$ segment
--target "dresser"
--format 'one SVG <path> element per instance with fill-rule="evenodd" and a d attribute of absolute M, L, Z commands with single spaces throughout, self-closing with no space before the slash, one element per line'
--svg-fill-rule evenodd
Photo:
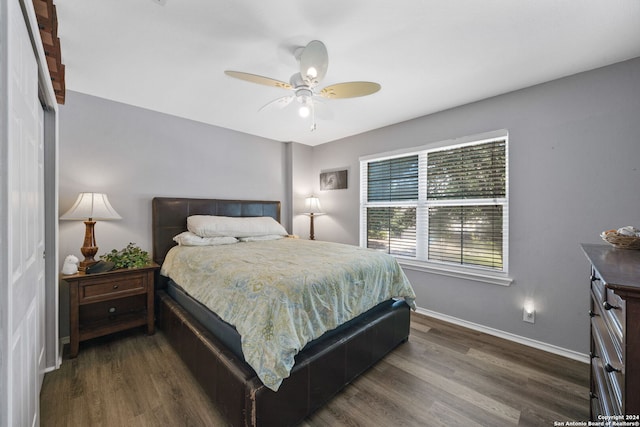
<path fill-rule="evenodd" d="M 591 265 L 590 287 L 591 299 L 590 317 L 591 321 L 591 341 L 590 345 L 591 357 L 591 419 L 597 421 L 611 415 L 627 415 L 629 421 L 637 421 L 640 413 L 640 251 L 616 248 L 609 245 L 583 244 L 582 248 Z"/>
<path fill-rule="evenodd" d="M 154 317 L 154 276 L 159 267 L 156 263 L 142 268 L 120 269 L 102 273 L 88 274 L 80 273 L 62 278 L 69 284 L 70 340 L 70 358 L 77 357 L 80 342 L 86 340 L 139 326 L 146 326 L 147 334 L 153 334 L 155 330 Z"/>

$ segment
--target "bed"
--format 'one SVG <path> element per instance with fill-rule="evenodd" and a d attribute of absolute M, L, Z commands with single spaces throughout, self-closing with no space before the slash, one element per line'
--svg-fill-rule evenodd
<path fill-rule="evenodd" d="M 239 345 L 240 339 L 236 330 L 189 295 L 181 286 L 161 275 L 158 279 L 157 306 L 157 318 L 158 326 L 195 376 L 203 388 L 232 426 L 261 426 L 294 425 L 317 409 L 350 382 L 400 344 L 408 340 L 410 317 L 408 304 L 403 300 L 388 299 L 377 304 L 363 313 L 306 344 L 295 357 L 295 362 L 288 375 L 275 387 L 266 385 L 244 357 Z M 161 266 L 174 244 L 173 237 L 187 230 L 187 217 L 194 215 L 213 215 L 227 217 L 270 217 L 280 222 L 280 203 L 273 201 L 256 201 L 174 198 L 154 198 L 152 203 L 153 221 L 153 259 Z"/>

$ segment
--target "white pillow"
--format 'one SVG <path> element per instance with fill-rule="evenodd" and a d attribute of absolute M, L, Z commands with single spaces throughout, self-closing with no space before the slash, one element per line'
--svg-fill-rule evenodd
<path fill-rule="evenodd" d="M 175 236 L 173 240 L 181 246 L 209 246 L 229 244 L 237 243 L 239 241 L 233 237 L 201 237 L 193 233 L 187 231 Z"/>
<path fill-rule="evenodd" d="M 249 242 L 262 241 L 277 240 L 285 238 L 285 236 L 281 235 L 265 235 L 261 236 L 241 237 L 238 239 L 242 242 Z"/>
<path fill-rule="evenodd" d="M 187 218 L 187 226 L 188 230 L 197 235 L 203 237 L 218 237 L 222 236 L 241 237 L 247 237 L 269 235 L 286 235 L 288 234 L 284 227 L 274 219 L 270 217 L 233 217 L 198 215 L 194 215 Z"/>

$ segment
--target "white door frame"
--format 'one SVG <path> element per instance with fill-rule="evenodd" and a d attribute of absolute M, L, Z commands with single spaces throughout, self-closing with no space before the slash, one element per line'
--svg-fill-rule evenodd
<path fill-rule="evenodd" d="M 45 336 L 46 348 L 45 365 L 47 371 L 58 369 L 61 363 L 61 352 L 59 348 L 58 283 L 59 274 L 58 246 L 58 105 L 50 77 L 32 0 L 19 0 L 27 23 L 38 65 L 39 89 L 39 97 L 44 109 L 44 147 L 45 235 L 45 281 L 46 285 L 45 296 Z"/>
<path fill-rule="evenodd" d="M 41 382 L 45 371 L 57 369 L 61 362 L 59 347 L 58 326 L 58 178 L 57 170 L 58 160 L 58 107 L 48 70 L 33 4 L 30 0 L 2 0 L 0 4 L 0 243 L 0 427 L 8 423 L 8 395 L 12 391 L 7 389 L 9 374 L 6 356 L 9 349 L 8 345 L 10 333 L 8 329 L 6 286 L 10 271 L 7 254 L 8 223 L 10 204 L 7 184 L 8 168 L 9 109 L 8 88 L 12 71 L 11 64 L 8 64 L 9 2 L 12 8 L 18 6 L 22 12 L 36 58 L 38 69 L 39 98 L 44 110 L 44 179 L 45 287 L 44 315 L 45 319 L 45 340 L 44 371 L 31 373 L 39 376 Z"/>

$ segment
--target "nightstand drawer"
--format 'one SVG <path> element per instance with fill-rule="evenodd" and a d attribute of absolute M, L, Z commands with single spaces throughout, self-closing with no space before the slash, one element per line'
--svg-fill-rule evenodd
<path fill-rule="evenodd" d="M 127 298 L 121 298 L 103 301 L 90 305 L 86 304 L 80 307 L 79 306 L 80 322 L 81 329 L 84 324 L 90 324 L 98 321 L 113 320 L 118 316 L 125 314 L 136 312 L 141 312 L 146 310 L 146 295 L 140 294 Z"/>
<path fill-rule="evenodd" d="M 139 294 L 146 293 L 147 285 L 146 275 L 135 274 L 129 277 L 121 278 L 117 280 L 110 279 L 92 281 L 91 283 L 83 284 L 80 288 L 79 303 L 84 304 L 91 303 L 105 299 L 109 299 Z"/>
<path fill-rule="evenodd" d="M 94 304 L 86 304 L 79 307 L 79 318 L 81 319 L 79 323 L 80 337 L 80 341 L 103 335 L 103 330 L 112 330 L 114 325 L 126 323 L 131 327 L 145 324 L 147 308 L 145 294 L 140 294 L 126 298 L 121 298 L 98 302 Z"/>

